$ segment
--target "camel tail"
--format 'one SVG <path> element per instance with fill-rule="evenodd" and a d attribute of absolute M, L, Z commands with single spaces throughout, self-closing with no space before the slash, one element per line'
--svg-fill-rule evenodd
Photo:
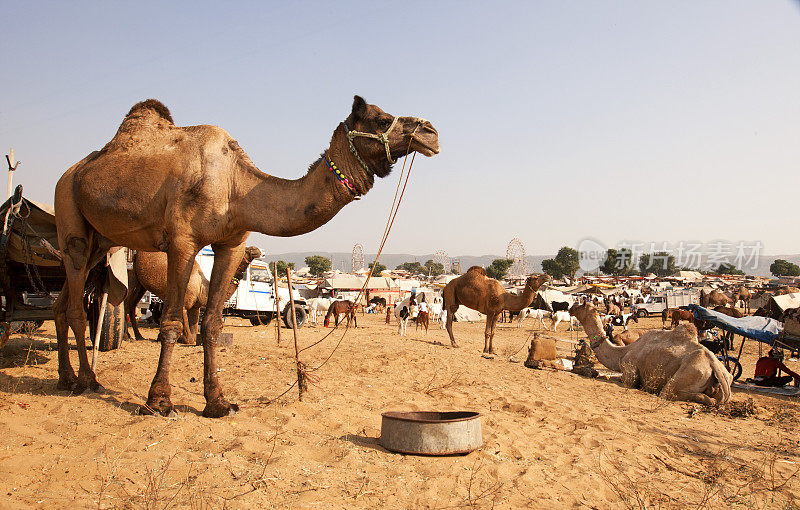
<path fill-rule="evenodd" d="M 728 402 L 731 396 L 731 385 L 733 381 L 732 375 L 728 371 L 722 363 L 716 356 L 706 349 L 705 353 L 708 358 L 712 368 L 714 376 L 720 385 L 721 389 L 721 396 L 717 397 L 717 405 Z"/>

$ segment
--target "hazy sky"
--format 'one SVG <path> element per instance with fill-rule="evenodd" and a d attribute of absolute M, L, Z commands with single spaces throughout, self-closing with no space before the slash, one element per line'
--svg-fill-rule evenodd
<path fill-rule="evenodd" d="M 405 199 L 385 250 L 396 253 L 501 254 L 512 237 L 520 237 L 530 254 L 549 254 L 589 236 L 612 246 L 619 241 L 761 241 L 764 254 L 800 253 L 797 231 L 800 148 L 800 7 L 790 0 L 634 2 L 630 1 L 476 2 L 65 2 L 2 2 L 0 151 L 13 147 L 23 164 L 15 179 L 32 199 L 52 203 L 55 183 L 66 168 L 110 140 L 131 104 L 152 96 L 168 105 L 178 125 L 217 124 L 234 136 L 261 170 L 281 177 L 298 178 L 327 145 L 334 127 L 348 114 L 355 92 L 393 114 L 424 116 L 440 130 L 441 154 L 432 158 L 417 157 Z M 359 241 L 367 253 L 376 250 L 399 174 L 399 167 L 359 202 L 352 203 L 319 230 L 290 240 L 253 234 L 249 240 L 272 253 L 313 250 L 348 251 Z"/>

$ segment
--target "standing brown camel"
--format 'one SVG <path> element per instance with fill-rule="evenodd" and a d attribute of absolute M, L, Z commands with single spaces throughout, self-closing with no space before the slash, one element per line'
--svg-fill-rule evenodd
<path fill-rule="evenodd" d="M 453 347 L 457 347 L 452 328 L 453 320 L 459 305 L 463 305 L 486 315 L 485 340 L 484 353 L 494 353 L 492 342 L 497 321 L 503 310 L 510 310 L 519 311 L 531 304 L 538 289 L 550 279 L 547 275 L 531 276 L 527 279 L 523 293 L 519 295 L 508 293 L 497 280 L 487 277 L 485 269 L 478 266 L 473 266 L 463 275 L 450 281 L 443 290 L 444 308 L 447 312 L 446 327 Z"/>
<path fill-rule="evenodd" d="M 138 329 L 136 318 L 136 305 L 141 299 L 145 291 L 149 291 L 163 300 L 166 294 L 167 278 L 167 254 L 162 252 L 138 252 L 134 258 L 133 269 L 129 270 L 128 279 L 129 286 L 127 295 L 125 299 L 125 313 L 129 316 L 136 340 L 144 339 Z M 196 345 L 196 337 L 200 310 L 205 307 L 207 303 L 209 283 L 196 261 L 193 266 L 185 296 L 183 314 L 183 336 L 177 341 L 191 345 Z M 245 248 L 245 253 L 225 291 L 226 301 L 233 294 L 251 262 L 262 254 L 257 247 L 250 246 Z"/>
<path fill-rule="evenodd" d="M 745 286 L 741 286 L 736 291 L 733 296 L 733 303 L 732 307 L 736 305 L 737 301 L 741 300 L 744 303 L 745 313 L 750 314 L 750 303 L 752 295 L 749 289 Z"/>
<path fill-rule="evenodd" d="M 700 297 L 700 305 L 704 307 L 709 308 L 716 306 L 723 305 L 727 305 L 732 302 L 732 299 L 724 293 L 717 290 L 712 290 L 710 293 L 706 294 L 705 291 L 701 290 Z"/>
<path fill-rule="evenodd" d="M 438 134 L 430 122 L 420 118 L 392 116 L 356 95 L 349 116 L 335 128 L 329 146 L 303 177 L 291 181 L 262 173 L 227 132 L 216 126 L 177 127 L 165 105 L 150 99 L 133 106 L 110 142 L 67 170 L 56 185 L 55 206 L 58 238 L 66 273 L 66 283 L 54 307 L 59 351 L 59 387 L 79 392 L 100 387 L 88 362 L 84 340 L 86 317 L 82 304 L 87 272 L 112 246 L 125 246 L 141 251 L 165 251 L 168 256 L 168 279 L 160 333 L 161 355 L 143 412 L 171 414 L 169 371 L 174 346 L 182 331 L 181 309 L 196 254 L 202 247 L 210 244 L 216 253 L 200 335 L 204 349 L 204 417 L 222 417 L 239 408 L 224 398 L 217 374 L 216 345 L 223 325 L 222 312 L 226 289 L 244 252 L 244 243 L 251 230 L 284 238 L 304 234 L 328 222 L 340 209 L 371 190 L 376 176 L 387 177 L 396 159 L 413 150 L 429 157 L 439 152 Z M 80 362 L 77 378 L 68 357 L 68 327 L 75 334 Z"/>

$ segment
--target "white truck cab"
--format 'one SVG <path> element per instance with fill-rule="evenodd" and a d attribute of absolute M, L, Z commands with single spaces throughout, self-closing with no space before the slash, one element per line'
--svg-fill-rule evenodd
<path fill-rule="evenodd" d="M 249 319 L 252 325 L 267 324 L 275 317 L 275 290 L 272 274 L 266 261 L 257 259 L 252 261 L 231 297 L 224 304 L 223 315 Z M 291 327 L 291 317 L 289 304 L 290 300 L 288 288 L 278 287 L 278 308 L 286 326 Z M 210 278 L 214 260 L 214 254 L 211 247 L 206 247 L 201 250 L 196 259 L 205 277 Z M 308 307 L 306 301 L 295 290 L 294 295 L 295 315 L 298 327 L 302 327 L 306 320 Z"/>

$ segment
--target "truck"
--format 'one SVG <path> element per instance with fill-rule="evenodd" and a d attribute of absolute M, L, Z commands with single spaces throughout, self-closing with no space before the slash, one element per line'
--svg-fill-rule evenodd
<path fill-rule="evenodd" d="M 671 308 L 677 308 L 699 303 L 699 295 L 691 292 L 667 292 L 663 294 L 650 295 L 645 298 L 643 303 L 631 304 L 631 312 L 640 318 L 660 314 L 666 309 Z"/>
<path fill-rule="evenodd" d="M 223 315 L 239 317 L 248 320 L 254 325 L 267 325 L 275 318 L 275 287 L 273 277 L 267 262 L 256 258 L 249 266 L 233 294 L 225 303 L 223 309 Z M 285 326 L 291 327 L 291 312 L 289 292 L 288 288 L 278 287 L 278 309 Z M 206 247 L 201 250 L 196 259 L 204 275 L 209 279 L 213 268 L 214 256 L 213 249 Z M 299 297 L 299 293 L 294 290 L 294 303 L 295 315 L 298 327 L 302 327 L 306 320 L 308 312 L 308 306 L 305 299 Z"/>

